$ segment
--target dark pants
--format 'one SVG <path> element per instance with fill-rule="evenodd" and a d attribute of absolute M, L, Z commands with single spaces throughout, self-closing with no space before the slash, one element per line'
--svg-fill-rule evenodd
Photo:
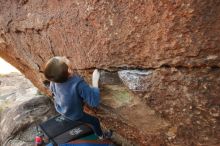
<path fill-rule="evenodd" d="M 84 116 L 80 119 L 76 121 L 78 121 L 89 124 L 90 125 L 91 125 L 93 130 L 97 136 L 102 136 L 103 134 L 102 130 L 101 129 L 100 123 L 98 118 L 95 117 L 88 114 L 84 113 Z"/>

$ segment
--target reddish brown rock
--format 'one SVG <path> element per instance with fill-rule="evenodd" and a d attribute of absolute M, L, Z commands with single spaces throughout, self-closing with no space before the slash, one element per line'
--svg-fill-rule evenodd
<path fill-rule="evenodd" d="M 111 70 L 120 70 L 125 68 L 140 69 L 152 69 L 153 73 L 146 79 L 147 83 L 136 87 L 144 90 L 141 97 L 150 107 L 156 111 L 157 116 L 162 116 L 162 121 L 167 121 L 173 124 L 169 129 L 161 128 L 160 132 L 162 141 L 168 144 L 172 143 L 181 145 L 188 144 L 198 144 L 219 145 L 219 127 L 219 92 L 220 43 L 220 1 L 216 0 L 205 1 L 201 0 L 176 1 L 114 0 L 107 1 L 103 0 L 46 1 L 22 0 L 12 1 L 0 0 L 0 56 L 16 67 L 42 91 L 49 94 L 43 83 L 44 79 L 42 72 L 44 63 L 53 56 L 60 55 L 66 55 L 72 62 L 72 68 L 79 70 L 80 73 L 91 71 L 90 69 L 97 68 Z M 124 113 L 121 108 L 119 114 Z M 135 141 L 142 141 L 140 137 Z M 163 134 L 167 135 L 168 141 L 166 138 Z"/>
<path fill-rule="evenodd" d="M 219 96 L 220 86 L 220 68 L 195 68 L 191 69 L 183 68 L 162 68 L 154 71 L 152 75 L 147 77 L 145 81 L 148 85 L 148 89 L 144 91 L 146 93 L 143 97 L 146 101 L 146 103 L 158 113 L 160 114 L 163 119 L 167 119 L 170 123 L 171 127 L 166 133 L 168 139 L 170 143 L 185 145 L 219 145 L 220 127 L 220 100 Z"/>
<path fill-rule="evenodd" d="M 43 70 L 43 64 L 51 57 L 55 55 L 66 55 L 74 62 L 72 67 L 77 69 L 100 68 L 134 67 L 145 68 L 156 68 L 162 65 L 181 66 L 193 67 L 194 66 L 220 66 L 220 43 L 219 45 L 220 37 L 220 2 L 215 0 L 209 1 L 198 1 L 190 0 L 185 2 L 179 1 L 146 1 L 142 0 L 134 1 L 123 1 L 113 0 L 109 1 L 97 0 L 55 1 L 40 1 L 27 0 L 12 1 L 2 0 L 0 7 L 0 28 L 1 32 L 0 47 L 0 56 L 8 61 L 19 69 L 39 87 L 44 90 L 41 82 L 42 76 L 38 73 Z"/>

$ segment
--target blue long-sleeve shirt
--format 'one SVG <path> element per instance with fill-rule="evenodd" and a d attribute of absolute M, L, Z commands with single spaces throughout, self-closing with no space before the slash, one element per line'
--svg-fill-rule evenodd
<path fill-rule="evenodd" d="M 89 86 L 81 77 L 77 76 L 73 76 L 66 81 L 67 82 L 61 83 L 50 82 L 50 89 L 54 95 L 55 97 L 55 107 L 57 111 L 58 112 L 68 118 L 72 120 L 76 120 L 80 119 L 83 115 L 83 102 L 85 102 L 92 107 L 96 107 L 99 105 L 100 101 L 100 92 L 98 88 L 94 88 Z"/>

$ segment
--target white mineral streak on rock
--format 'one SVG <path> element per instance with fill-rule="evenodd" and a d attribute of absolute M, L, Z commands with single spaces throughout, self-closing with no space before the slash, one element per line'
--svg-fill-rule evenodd
<path fill-rule="evenodd" d="M 208 57 L 207 55 L 207 60 L 214 60 L 218 58 L 218 56 L 216 55 L 209 55 Z"/>
<path fill-rule="evenodd" d="M 153 73 L 152 70 L 121 70 L 123 71 L 118 71 L 118 74 L 123 83 L 131 90 L 136 91 L 146 91 L 148 86 L 148 84 L 147 83 L 143 84 L 143 81 L 147 79 L 149 75 L 150 76 Z"/>

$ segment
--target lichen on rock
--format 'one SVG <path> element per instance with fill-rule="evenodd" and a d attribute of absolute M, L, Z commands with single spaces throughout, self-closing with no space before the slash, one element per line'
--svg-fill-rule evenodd
<path fill-rule="evenodd" d="M 145 70 L 140 71 L 138 70 L 120 70 L 122 71 L 118 71 L 119 76 L 123 83 L 127 86 L 128 86 L 129 89 L 135 91 L 146 91 L 148 87 L 148 86 L 147 82 L 144 82 L 144 79 L 146 79 L 146 77 L 151 75 L 152 74 L 152 70 L 147 70 L 149 71 Z"/>

